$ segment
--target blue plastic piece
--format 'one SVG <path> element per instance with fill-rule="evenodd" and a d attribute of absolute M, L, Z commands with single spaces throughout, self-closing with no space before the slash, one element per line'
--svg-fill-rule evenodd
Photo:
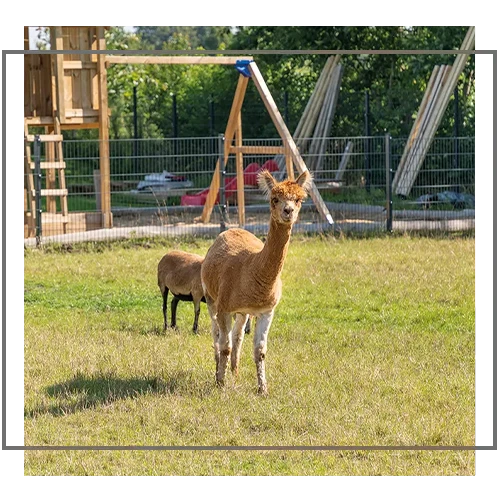
<path fill-rule="evenodd" d="M 248 78 L 252 77 L 249 69 L 248 66 L 249 65 L 251 61 L 249 60 L 237 60 L 235 66 L 239 73 Z"/>

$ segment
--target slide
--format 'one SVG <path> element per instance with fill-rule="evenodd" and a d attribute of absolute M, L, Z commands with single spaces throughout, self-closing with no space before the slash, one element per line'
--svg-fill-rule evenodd
<path fill-rule="evenodd" d="M 268 160 L 261 166 L 257 163 L 250 163 L 244 170 L 244 185 L 246 186 L 257 187 L 257 175 L 260 170 L 269 170 L 271 173 L 279 170 L 277 163 L 273 160 Z M 208 188 L 193 195 L 183 195 L 181 198 L 181 206 L 204 206 L 210 188 Z M 226 199 L 233 200 L 237 197 L 237 178 L 235 177 L 225 178 L 225 187 Z M 219 203 L 219 196 L 218 194 L 215 203 Z"/>

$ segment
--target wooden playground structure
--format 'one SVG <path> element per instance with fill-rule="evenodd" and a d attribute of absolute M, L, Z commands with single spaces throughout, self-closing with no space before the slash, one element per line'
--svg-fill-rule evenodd
<path fill-rule="evenodd" d="M 44 160 L 39 164 L 46 172 L 46 184 L 39 194 L 46 199 L 45 212 L 40 215 L 44 235 L 62 234 L 114 227 L 111 206 L 109 138 L 109 115 L 107 81 L 107 67 L 111 64 L 219 64 L 234 65 L 240 74 L 225 132 L 224 163 L 232 154 L 236 158 L 238 219 L 240 225 L 245 225 L 245 211 L 243 161 L 243 154 L 285 155 L 287 178 L 294 179 L 294 166 L 300 174 L 307 169 L 296 144 L 289 131 L 255 62 L 251 57 L 203 56 L 138 56 L 72 53 L 72 51 L 106 50 L 105 27 L 72 27 L 58 26 L 50 28 L 51 49 L 65 52 L 54 54 L 25 54 L 25 92 L 24 115 L 25 150 L 25 237 L 35 237 L 37 225 L 33 152 L 35 138 L 34 127 L 45 148 Z M 62 130 L 98 128 L 99 137 L 100 202 L 96 212 L 69 212 L 62 143 L 63 139 Z M 282 147 L 243 146 L 241 109 L 249 80 L 253 81 L 282 140 Z M 216 165 L 206 202 L 199 222 L 208 223 L 221 185 L 219 160 Z M 331 225 L 333 220 L 317 188 L 313 183 L 311 197 L 323 219 Z M 25 27 L 25 50 L 29 50 L 28 27 Z M 44 133 L 39 132 L 41 126 Z"/>

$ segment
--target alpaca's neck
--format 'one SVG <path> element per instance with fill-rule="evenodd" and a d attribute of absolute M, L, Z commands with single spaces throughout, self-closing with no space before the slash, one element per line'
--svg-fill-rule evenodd
<path fill-rule="evenodd" d="M 281 273 L 287 253 L 291 231 L 291 226 L 278 223 L 271 218 L 269 230 L 265 244 L 259 255 L 256 270 L 261 281 L 270 284 L 275 282 Z"/>

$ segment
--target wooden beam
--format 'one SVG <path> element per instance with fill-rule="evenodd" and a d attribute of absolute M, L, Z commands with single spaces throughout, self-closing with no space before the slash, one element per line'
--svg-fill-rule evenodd
<path fill-rule="evenodd" d="M 25 180 L 24 184 L 26 196 L 26 210 L 25 219 L 27 223 L 27 235 L 30 237 L 35 236 L 36 224 L 35 220 L 36 208 L 35 198 L 33 194 L 35 188 L 33 172 L 30 170 L 31 154 L 31 147 L 30 142 L 26 139 L 24 144 L 25 148 L 24 169 L 25 167 Z M 28 124 L 26 120 L 24 122 L 24 133 L 27 139 L 28 133 Z"/>
<path fill-rule="evenodd" d="M 106 58 L 106 64 L 210 64 L 233 65 L 239 60 L 253 60 L 253 58 L 248 56 L 241 56 L 237 57 L 229 56 L 125 56 L 116 56 L 108 55 Z"/>
<path fill-rule="evenodd" d="M 420 106 L 417 115 L 410 132 L 409 138 L 405 146 L 400 162 L 393 179 L 393 190 L 395 189 L 399 182 L 404 167 L 402 167 L 406 161 L 406 158 L 411 147 L 416 137 L 418 128 L 424 112 L 424 108 L 428 105 L 430 94 L 435 83 L 438 72 L 441 66 L 435 65 L 432 72 L 429 80 Z"/>
<path fill-rule="evenodd" d="M 433 138 L 441 122 L 455 87 L 468 59 L 469 54 L 458 54 L 451 69 L 447 73 L 445 81 L 434 107 L 431 118 L 426 129 L 422 131 L 420 141 L 414 148 L 418 153 L 411 158 L 404 172 L 405 178 L 395 189 L 396 194 L 407 196 L 411 189 L 420 169 Z M 466 35 L 459 50 L 472 50 L 475 42 L 475 27 L 471 26 Z"/>
<path fill-rule="evenodd" d="M 238 220 L 240 226 L 244 226 L 245 222 L 245 206 L 244 181 L 243 152 L 239 151 L 236 154 L 236 163 L 237 185 Z M 238 149 L 242 149 L 242 129 L 241 110 L 238 115 L 236 131 L 235 132 L 235 144 Z"/>
<path fill-rule="evenodd" d="M 83 118 L 74 119 L 67 123 L 63 127 L 62 125 L 60 129 L 67 130 L 92 129 L 100 127 L 99 121 L 96 121 L 95 118 L 93 119 L 90 117 L 85 117 Z"/>
<path fill-rule="evenodd" d="M 328 87 L 320 114 L 314 131 L 313 138 L 309 146 L 308 153 L 313 155 L 312 160 L 309 165 L 311 170 L 315 172 L 320 170 L 324 153 L 326 149 L 326 139 L 331 128 L 340 89 L 340 85 L 343 69 L 342 65 L 336 65 L 331 72 L 330 79 L 328 83 Z"/>
<path fill-rule="evenodd" d="M 42 117 L 38 116 L 29 116 L 24 118 L 28 126 L 34 126 L 53 125 L 54 121 L 52 116 L 46 116 Z M 34 135 L 30 135 L 31 138 Z"/>
<path fill-rule="evenodd" d="M 74 108 L 72 109 L 67 109 L 66 111 L 66 115 L 65 115 L 67 119 L 75 118 L 94 117 L 98 117 L 100 112 L 99 110 L 90 109 L 88 108 L 84 109 L 80 108 Z"/>
<path fill-rule="evenodd" d="M 65 95 L 64 88 L 65 90 L 64 81 L 64 54 L 57 54 L 55 57 L 55 79 L 57 103 L 57 114 L 62 125 L 65 121 Z M 56 42 L 50 44 L 57 50 L 63 50 L 63 35 L 61 26 L 55 26 L 54 29 L 53 40 Z"/>
<path fill-rule="evenodd" d="M 235 93 L 228 121 L 226 126 L 225 135 L 224 161 L 226 162 L 229 155 L 229 150 L 235 134 L 238 122 L 238 117 L 241 109 L 248 83 L 248 78 L 240 74 Z M 208 223 L 220 188 L 220 171 L 219 162 L 218 160 L 216 166 L 202 214 L 202 215 L 194 220 L 200 222 Z"/>
<path fill-rule="evenodd" d="M 409 150 L 401 169 L 401 174 L 398 180 L 396 191 L 400 194 L 401 189 L 406 190 L 409 183 L 414 184 L 411 180 L 413 176 L 411 170 L 414 162 L 425 148 L 425 142 L 430 142 L 428 135 L 429 126 L 436 117 L 436 112 L 439 101 L 442 98 L 446 83 L 449 74 L 450 66 L 442 65 L 439 69 L 435 81 L 428 98 L 428 101 L 424 107 L 423 112 L 416 127 Z"/>
<path fill-rule="evenodd" d="M 286 148 L 285 157 L 285 165 L 288 179 L 294 181 L 295 177 L 293 167 L 293 159 L 290 151 L 289 148 Z"/>
<path fill-rule="evenodd" d="M 352 153 L 353 142 L 352 141 L 348 141 L 344 150 L 343 156 L 342 156 L 338 171 L 337 172 L 334 180 L 338 182 L 342 180 L 343 176 L 343 175 L 346 169 Z"/>
<path fill-rule="evenodd" d="M 41 189 L 40 191 L 40 195 L 43 196 L 66 196 L 68 193 L 67 189 Z M 34 189 L 32 194 L 34 197 L 36 193 Z"/>
<path fill-rule="evenodd" d="M 92 69 L 96 70 L 97 68 L 97 62 L 89 61 L 68 60 L 64 60 L 66 61 L 63 61 L 63 66 L 64 70 L 73 70 Z"/>
<path fill-rule="evenodd" d="M 291 153 L 293 161 L 299 172 L 302 173 L 308 170 L 291 135 L 290 134 L 266 84 L 255 62 L 251 62 L 248 66 L 253 80 L 277 130 L 286 146 L 288 147 Z M 311 184 L 310 195 L 321 215 L 327 220 L 329 224 L 333 224 L 333 219 L 314 182 Z"/>
<path fill-rule="evenodd" d="M 66 165 L 64 161 L 53 161 L 51 162 L 47 161 L 43 161 L 41 162 L 40 163 L 40 168 L 43 169 L 62 169 L 66 168 Z M 30 162 L 30 167 L 33 171 L 35 168 L 35 164 L 34 162 Z"/>
<path fill-rule="evenodd" d="M 100 143 L 99 152 L 99 158 L 101 186 L 101 203 L 103 222 L 103 228 L 109 228 L 112 226 L 110 179 L 109 125 L 108 100 L 107 85 L 106 54 L 98 54 L 97 62 L 98 68 L 99 112 L 99 139 Z M 104 28 L 100 26 L 97 29 L 98 50 L 105 50 Z"/>
<path fill-rule="evenodd" d="M 60 142 L 63 140 L 63 136 L 59 134 L 50 135 L 48 134 L 43 134 L 38 136 L 40 137 L 40 142 Z M 35 136 L 36 135 L 30 134 L 26 136 L 26 141 L 30 142 L 34 142 L 35 140 Z M 53 124 L 54 123 L 52 119 L 52 126 Z M 32 124 L 30 123 L 28 122 L 28 124 Z"/>
<path fill-rule="evenodd" d="M 255 155 L 260 154 L 268 155 L 275 154 L 284 154 L 285 150 L 284 146 L 230 146 L 230 154 L 238 154 L 238 153 Z"/>

